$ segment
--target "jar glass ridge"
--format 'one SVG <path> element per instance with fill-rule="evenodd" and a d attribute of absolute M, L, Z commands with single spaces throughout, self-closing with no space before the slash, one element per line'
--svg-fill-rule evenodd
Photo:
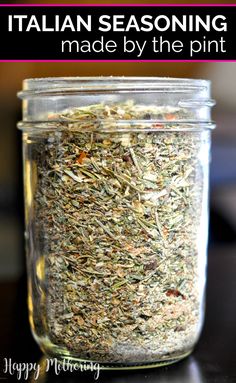
<path fill-rule="evenodd" d="M 198 340 L 203 325 L 207 251 L 209 159 L 210 135 L 214 125 L 211 119 L 211 108 L 215 103 L 210 97 L 210 83 L 206 80 L 159 78 L 114 77 L 76 78 L 50 78 L 25 80 L 19 96 L 23 101 L 23 121 L 18 124 L 23 133 L 23 143 L 27 268 L 28 272 L 28 301 L 30 322 L 33 335 L 41 348 L 47 355 L 76 362 L 81 360 L 98 362 L 105 368 L 114 368 L 163 365 L 177 361 L 190 353 Z"/>

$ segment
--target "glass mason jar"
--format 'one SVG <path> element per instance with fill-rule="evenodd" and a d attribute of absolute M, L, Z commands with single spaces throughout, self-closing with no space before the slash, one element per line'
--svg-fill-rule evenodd
<path fill-rule="evenodd" d="M 23 101 L 23 121 L 17 125 L 23 132 L 26 238 L 28 277 L 28 300 L 30 323 L 34 337 L 45 353 L 60 360 L 81 361 L 94 361 L 106 368 L 164 365 L 179 360 L 191 352 L 199 337 L 203 322 L 208 222 L 208 180 L 210 133 L 214 125 L 211 120 L 211 107 L 215 104 L 210 98 L 210 83 L 204 80 L 165 78 L 103 77 L 91 78 L 56 78 L 26 79 L 19 96 Z"/>

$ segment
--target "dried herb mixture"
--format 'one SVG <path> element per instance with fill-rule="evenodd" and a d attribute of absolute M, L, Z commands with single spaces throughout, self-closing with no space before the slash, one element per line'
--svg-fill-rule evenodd
<path fill-rule="evenodd" d="M 45 326 L 51 342 L 65 348 L 74 356 L 109 363 L 119 363 L 156 361 L 182 354 L 190 349 L 196 341 L 199 331 L 201 291 L 199 286 L 198 233 L 201 218 L 202 194 L 201 167 L 199 157 L 200 133 L 195 131 L 183 132 L 176 130 L 167 132 L 171 122 L 179 119 L 180 109 L 172 107 L 138 105 L 131 102 L 126 103 L 93 105 L 69 109 L 60 114 L 57 131 L 42 133 L 41 144 L 36 146 L 37 184 L 34 198 L 35 226 L 38 241 L 42 244 L 45 260 L 46 300 L 44 304 Z M 149 131 L 142 130 L 142 125 L 135 131 L 116 132 L 111 128 L 116 120 L 125 120 L 127 129 L 133 129 L 132 120 L 150 119 Z M 164 120 L 167 131 L 158 131 L 158 126 L 152 119 Z M 105 132 L 98 128 L 102 120 L 109 129 Z"/>

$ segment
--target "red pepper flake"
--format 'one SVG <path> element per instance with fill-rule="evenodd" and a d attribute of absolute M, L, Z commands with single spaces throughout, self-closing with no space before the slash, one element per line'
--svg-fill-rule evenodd
<path fill-rule="evenodd" d="M 164 125 L 162 124 L 153 124 L 153 127 L 156 128 L 163 128 Z"/>
<path fill-rule="evenodd" d="M 175 120 L 175 115 L 173 113 L 169 113 L 165 115 L 166 120 Z"/>
<path fill-rule="evenodd" d="M 179 292 L 178 290 L 174 289 L 170 289 L 166 291 L 166 295 L 169 296 L 179 297 L 180 296 L 184 299 L 186 299 L 184 295 Z"/>
<path fill-rule="evenodd" d="M 165 227 L 163 229 L 163 234 L 166 238 L 169 233 L 168 229 Z"/>
<path fill-rule="evenodd" d="M 82 164 L 84 159 L 87 157 L 87 153 L 83 151 L 82 151 L 78 157 L 77 156 L 76 162 L 80 164 Z"/>

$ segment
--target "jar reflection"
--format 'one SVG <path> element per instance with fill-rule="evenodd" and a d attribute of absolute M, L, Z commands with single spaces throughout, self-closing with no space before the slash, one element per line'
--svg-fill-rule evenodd
<path fill-rule="evenodd" d="M 98 380 L 94 380 L 94 372 L 62 372 L 56 375 L 52 366 L 47 372 L 47 360 L 44 356 L 38 363 L 40 368 L 40 373 L 38 383 L 76 383 L 81 378 L 84 383 L 89 383 L 98 381 L 102 381 L 104 383 L 122 383 L 126 382 L 133 383 L 183 383 L 208 383 L 202 372 L 198 362 L 192 355 L 188 359 L 177 364 L 166 368 L 153 369 L 149 369 L 137 371 L 100 371 Z M 33 383 L 35 382 L 33 374 L 28 382 Z"/>

